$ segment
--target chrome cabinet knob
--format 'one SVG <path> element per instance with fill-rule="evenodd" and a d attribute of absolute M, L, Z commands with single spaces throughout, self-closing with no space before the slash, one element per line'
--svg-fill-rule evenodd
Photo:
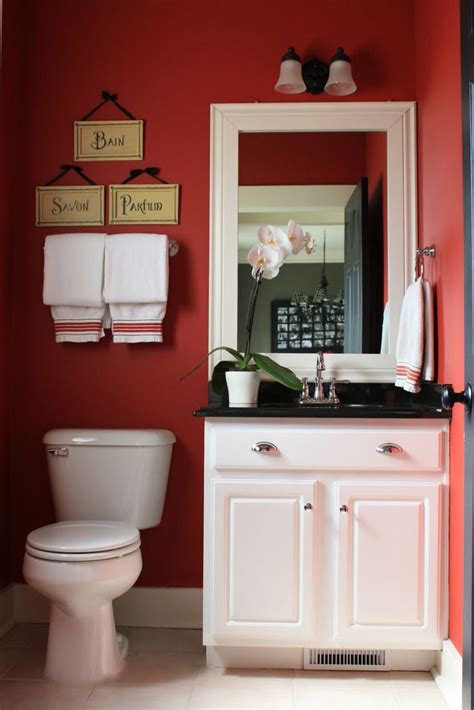
<path fill-rule="evenodd" d="M 344 512 L 347 513 L 348 511 L 348 506 L 344 504 L 339 507 L 340 512 Z"/>
<path fill-rule="evenodd" d="M 252 451 L 259 452 L 275 453 L 278 451 L 278 447 L 272 443 L 267 441 L 261 441 L 254 444 L 251 448 Z"/>
<path fill-rule="evenodd" d="M 313 510 L 313 505 L 310 503 L 306 503 L 304 506 L 304 510 Z"/>
<path fill-rule="evenodd" d="M 376 452 L 383 454 L 391 454 L 395 452 L 402 453 L 403 449 L 398 445 L 394 443 L 387 442 L 378 446 L 377 445 Z"/>

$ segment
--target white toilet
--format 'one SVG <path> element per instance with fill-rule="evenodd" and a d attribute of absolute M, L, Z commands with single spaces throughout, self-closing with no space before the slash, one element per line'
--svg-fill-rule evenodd
<path fill-rule="evenodd" d="M 139 529 L 154 527 L 161 521 L 172 451 L 175 436 L 168 430 L 137 430 L 57 429 L 47 433 L 42 440 L 46 447 L 49 475 L 58 522 L 33 531 L 28 535 L 23 567 L 24 577 L 28 584 L 51 601 L 51 612 L 45 675 L 51 680 L 68 683 L 85 683 L 96 682 L 118 674 L 122 668 L 128 645 L 125 637 L 116 634 L 112 601 L 133 586 L 142 568 Z"/>

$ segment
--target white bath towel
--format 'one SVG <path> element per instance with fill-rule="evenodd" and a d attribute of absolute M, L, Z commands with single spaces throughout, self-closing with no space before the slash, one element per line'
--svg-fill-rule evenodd
<path fill-rule="evenodd" d="M 166 311 L 168 292 L 168 240 L 167 235 L 127 233 L 129 234 L 111 235 L 106 238 L 104 295 L 105 301 L 109 304 L 112 321 L 112 330 L 114 342 L 163 342 L 162 324 Z"/>
<path fill-rule="evenodd" d="M 105 303 L 103 306 L 95 308 L 94 307 L 64 306 L 51 306 L 51 311 L 54 323 L 55 336 L 56 342 L 97 342 L 105 335 L 104 330 L 104 313 L 106 308 Z"/>
<path fill-rule="evenodd" d="M 421 379 L 424 381 L 434 381 L 434 302 L 433 289 L 430 283 L 424 279 L 424 345 L 423 366 Z"/>
<path fill-rule="evenodd" d="M 415 282 L 408 287 L 403 300 L 400 321 L 396 352 L 396 376 L 395 385 L 401 387 L 410 393 L 418 393 L 420 389 L 420 384 L 422 380 L 430 381 L 434 379 L 434 317 L 433 294 L 431 284 L 419 277 Z"/>
<path fill-rule="evenodd" d="M 46 236 L 44 248 L 44 268 L 43 301 L 45 305 L 50 305 L 55 328 L 56 342 L 97 342 L 104 334 L 102 322 L 106 308 L 103 296 L 105 234 L 93 233 L 70 233 Z"/>

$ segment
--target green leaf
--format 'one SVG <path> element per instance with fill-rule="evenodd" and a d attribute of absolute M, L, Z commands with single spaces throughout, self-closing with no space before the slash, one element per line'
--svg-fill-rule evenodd
<path fill-rule="evenodd" d="M 220 346 L 222 347 L 217 347 L 208 352 L 197 364 L 193 369 L 183 375 L 178 379 L 182 380 L 195 372 L 201 365 L 205 363 L 210 355 L 215 352 L 220 350 L 224 350 L 233 356 L 239 365 L 242 366 L 244 362 L 244 356 L 237 351 L 231 348 L 224 346 Z"/>
<path fill-rule="evenodd" d="M 293 390 L 301 390 L 301 382 L 291 369 L 282 366 L 267 356 L 256 353 L 254 353 L 253 358 L 258 368 L 286 387 Z"/>

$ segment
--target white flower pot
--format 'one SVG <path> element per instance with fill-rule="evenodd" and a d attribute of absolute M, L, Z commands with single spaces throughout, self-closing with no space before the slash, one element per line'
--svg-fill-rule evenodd
<path fill-rule="evenodd" d="M 227 371 L 225 374 L 229 397 L 229 406 L 240 407 L 249 407 L 257 404 L 260 379 L 260 373 L 257 371 Z"/>

